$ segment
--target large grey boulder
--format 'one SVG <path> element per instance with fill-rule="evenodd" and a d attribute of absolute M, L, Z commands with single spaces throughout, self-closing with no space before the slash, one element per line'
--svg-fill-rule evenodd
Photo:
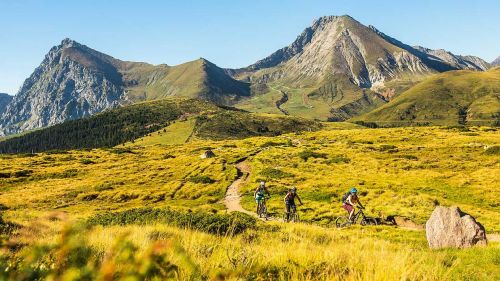
<path fill-rule="evenodd" d="M 478 245 L 486 245 L 487 243 L 486 233 L 484 227 L 471 216 L 463 212 L 457 207 L 444 207 L 438 206 L 433 212 L 426 224 L 426 234 L 429 246 L 431 248 L 435 249 L 451 247 L 460 248 L 466 248 Z"/>

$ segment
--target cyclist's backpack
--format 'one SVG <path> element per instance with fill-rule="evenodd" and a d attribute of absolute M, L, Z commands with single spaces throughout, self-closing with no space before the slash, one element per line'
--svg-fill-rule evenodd
<path fill-rule="evenodd" d="M 342 196 L 342 202 L 345 203 L 347 199 L 350 194 L 350 191 L 346 193 Z"/>

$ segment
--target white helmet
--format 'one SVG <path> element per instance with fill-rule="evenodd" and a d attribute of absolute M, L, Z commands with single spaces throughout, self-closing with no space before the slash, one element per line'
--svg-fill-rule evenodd
<path fill-rule="evenodd" d="M 260 181 L 260 186 L 265 186 L 265 181 Z"/>

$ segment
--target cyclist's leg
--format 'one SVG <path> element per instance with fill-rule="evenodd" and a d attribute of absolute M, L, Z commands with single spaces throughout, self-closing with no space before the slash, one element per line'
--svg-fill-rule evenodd
<path fill-rule="evenodd" d="M 349 215 L 349 220 L 352 221 L 353 221 L 355 212 L 355 208 L 353 206 L 352 209 Z"/>
<path fill-rule="evenodd" d="M 343 204 L 343 206 L 342 206 L 346 211 L 348 214 L 348 219 L 351 220 L 352 215 L 354 211 L 354 209 L 352 205 L 348 204 Z"/>
<path fill-rule="evenodd" d="M 285 203 L 286 207 L 286 218 L 287 222 L 289 220 L 290 212 L 290 207 L 291 207 L 289 203 L 287 203 L 289 202 Z"/>

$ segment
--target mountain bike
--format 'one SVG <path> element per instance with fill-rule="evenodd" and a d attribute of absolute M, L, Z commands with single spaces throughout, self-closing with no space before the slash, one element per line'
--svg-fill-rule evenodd
<path fill-rule="evenodd" d="M 265 218 L 266 221 L 268 218 L 267 208 L 266 203 L 267 199 L 271 198 L 269 197 L 268 197 L 262 200 L 258 201 L 257 212 L 257 216 L 258 214 L 259 218 Z"/>
<path fill-rule="evenodd" d="M 341 228 L 356 224 L 359 219 L 360 219 L 360 225 L 364 226 L 373 225 L 377 225 L 378 223 L 376 219 L 374 218 L 365 216 L 364 211 L 363 213 L 364 207 L 358 206 L 358 212 L 354 214 L 352 220 L 349 220 L 349 216 L 342 216 L 338 217 L 335 221 L 335 224 L 337 228 Z"/>
<path fill-rule="evenodd" d="M 297 211 L 296 206 L 290 208 L 290 212 L 285 212 L 283 216 L 283 221 L 286 222 L 300 222 L 300 220 L 299 215 Z"/>

